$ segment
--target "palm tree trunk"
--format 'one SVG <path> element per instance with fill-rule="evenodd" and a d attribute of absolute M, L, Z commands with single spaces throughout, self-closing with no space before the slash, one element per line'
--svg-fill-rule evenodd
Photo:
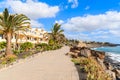
<path fill-rule="evenodd" d="M 7 33 L 6 34 L 6 43 L 7 41 L 6 48 L 6 53 L 5 51 L 6 55 L 8 55 L 12 54 L 11 43 L 12 34 L 9 32 Z"/>
<path fill-rule="evenodd" d="M 16 51 L 18 48 L 18 41 L 19 37 L 18 36 L 20 35 L 15 34 L 16 38 L 15 45 L 16 43 L 15 48 Z"/>

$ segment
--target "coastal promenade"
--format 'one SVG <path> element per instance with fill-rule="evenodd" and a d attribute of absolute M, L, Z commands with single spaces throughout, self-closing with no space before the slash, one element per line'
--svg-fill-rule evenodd
<path fill-rule="evenodd" d="M 74 65 L 74 63 L 72 63 L 70 58 L 67 56 L 65 56 L 65 53 L 69 52 L 69 47 L 63 47 L 62 49 L 40 53 L 34 57 L 32 58 L 26 59 L 17 63 L 12 66 L 7 68 L 0 71 L 0 80 L 79 80 L 78 73 Z"/>

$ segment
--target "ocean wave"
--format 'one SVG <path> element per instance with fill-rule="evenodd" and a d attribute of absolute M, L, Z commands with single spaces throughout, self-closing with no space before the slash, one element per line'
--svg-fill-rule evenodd
<path fill-rule="evenodd" d="M 96 50 L 98 48 L 91 48 L 92 50 Z"/>
<path fill-rule="evenodd" d="M 111 52 L 107 52 L 107 54 L 105 55 L 109 56 L 110 59 L 114 60 L 114 62 L 117 62 L 115 63 L 120 62 L 120 54 Z"/>

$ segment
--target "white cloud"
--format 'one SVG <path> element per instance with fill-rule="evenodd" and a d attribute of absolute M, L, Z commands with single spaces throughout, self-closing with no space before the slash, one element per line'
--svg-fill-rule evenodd
<path fill-rule="evenodd" d="M 100 35 L 102 36 L 96 36 L 93 38 L 98 39 L 102 39 L 109 38 L 109 37 L 105 35 Z"/>
<path fill-rule="evenodd" d="M 94 31 L 89 34 L 93 35 L 109 35 L 110 33 L 110 31 L 102 30 L 98 31 Z"/>
<path fill-rule="evenodd" d="M 73 34 L 75 33 L 65 33 L 65 36 L 69 39 L 84 40 L 85 40 L 89 41 L 93 39 L 87 34 L 81 33 Z"/>
<path fill-rule="evenodd" d="M 44 3 L 31 0 L 26 0 L 26 2 L 23 2 L 19 0 L 8 0 L 7 2 L 7 6 L 8 4 L 14 12 L 18 13 L 22 13 L 26 15 L 32 19 L 45 18 L 51 17 L 55 17 L 56 15 L 59 11 L 60 10 L 58 6 L 49 6 L 48 4 Z"/>
<path fill-rule="evenodd" d="M 63 24 L 65 22 L 62 20 L 58 20 L 60 21 L 55 21 L 55 23 Z"/>
<path fill-rule="evenodd" d="M 43 28 L 44 27 L 43 24 L 42 24 L 35 20 L 31 20 L 30 22 L 32 27 L 39 28 Z"/>
<path fill-rule="evenodd" d="M 72 38 L 75 39 L 73 38 L 78 38 L 84 40 L 89 40 L 93 41 L 91 40 L 98 41 L 108 41 L 116 43 L 119 42 L 120 34 L 119 35 L 120 31 L 120 12 L 114 11 L 107 11 L 107 12 L 103 14 L 93 15 L 89 15 L 83 16 L 73 17 L 67 20 L 67 22 L 64 22 L 62 26 L 62 27 L 65 31 L 70 33 L 71 34 L 69 35 L 68 33 L 68 37 Z M 73 34 L 75 35 L 70 35 Z M 117 42 L 114 42 L 115 41 Z"/>
<path fill-rule="evenodd" d="M 79 32 L 88 31 L 100 30 L 104 30 L 108 29 L 109 30 L 120 29 L 120 12 L 114 11 L 109 11 L 104 14 L 94 15 L 88 15 L 81 17 L 80 16 L 71 18 L 72 19 L 68 19 L 68 20 L 65 24 L 64 23 L 62 27 L 66 30 L 71 31 L 79 31 L 77 32 L 81 31 Z"/>
<path fill-rule="evenodd" d="M 0 3 L 0 8 L 2 8 L 2 9 L 7 7 L 8 9 L 9 7 L 10 12 L 15 13 L 21 14 L 20 13 L 27 15 L 31 20 L 31 25 L 32 27 L 36 27 L 41 28 L 39 27 L 43 28 L 44 27 L 43 24 L 42 25 L 39 21 L 38 23 L 38 19 L 44 18 L 48 18 L 55 17 L 58 12 L 60 11 L 59 6 L 50 6 L 47 4 L 42 2 L 38 2 L 38 0 L 6 0 L 8 1 L 4 1 Z"/>
<path fill-rule="evenodd" d="M 116 30 L 110 30 L 110 33 L 114 35 L 115 35 L 115 36 L 120 38 L 120 29 Z"/>
<path fill-rule="evenodd" d="M 79 5 L 78 0 L 68 0 L 68 3 L 72 3 L 71 8 L 75 8 L 78 7 L 78 3 Z"/>

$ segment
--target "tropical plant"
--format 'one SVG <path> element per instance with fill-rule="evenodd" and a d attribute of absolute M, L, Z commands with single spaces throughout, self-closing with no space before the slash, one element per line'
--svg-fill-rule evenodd
<path fill-rule="evenodd" d="M 22 43 L 20 47 L 21 47 L 21 50 L 28 51 L 28 50 L 33 48 L 34 47 L 33 43 L 29 42 L 24 42 L 26 43 Z"/>
<path fill-rule="evenodd" d="M 48 43 L 51 47 L 52 46 L 54 45 L 54 40 L 52 39 L 50 39 Z"/>
<path fill-rule="evenodd" d="M 0 16 L 0 30 L 2 30 L 4 35 L 5 35 L 6 43 L 7 41 L 6 48 L 6 53 L 5 51 L 6 55 L 8 55 L 12 54 L 12 50 L 11 43 L 12 35 L 17 31 L 22 30 L 26 30 L 24 29 L 28 28 L 29 23 L 30 25 L 29 21 L 30 19 L 26 16 L 22 14 L 9 14 L 8 10 L 6 7 L 5 9 L 1 15 Z"/>
<path fill-rule="evenodd" d="M 68 39 L 66 39 L 64 34 L 60 34 L 58 38 L 57 39 L 58 43 L 63 44 L 65 44 L 67 40 Z"/>
<path fill-rule="evenodd" d="M 5 48 L 6 44 L 6 42 L 0 42 L 0 50 Z"/>
<path fill-rule="evenodd" d="M 17 57 L 18 56 L 12 54 L 5 57 L 2 57 L 1 59 L 1 63 L 2 65 L 11 63 L 15 61 L 16 61 Z"/>
<path fill-rule="evenodd" d="M 61 25 L 57 23 L 56 22 L 51 31 L 51 40 L 52 38 L 55 42 L 56 43 L 60 43 L 60 40 L 62 39 L 63 41 L 63 38 L 62 38 L 60 38 L 64 36 L 63 31 L 65 31 L 61 29 Z"/>

